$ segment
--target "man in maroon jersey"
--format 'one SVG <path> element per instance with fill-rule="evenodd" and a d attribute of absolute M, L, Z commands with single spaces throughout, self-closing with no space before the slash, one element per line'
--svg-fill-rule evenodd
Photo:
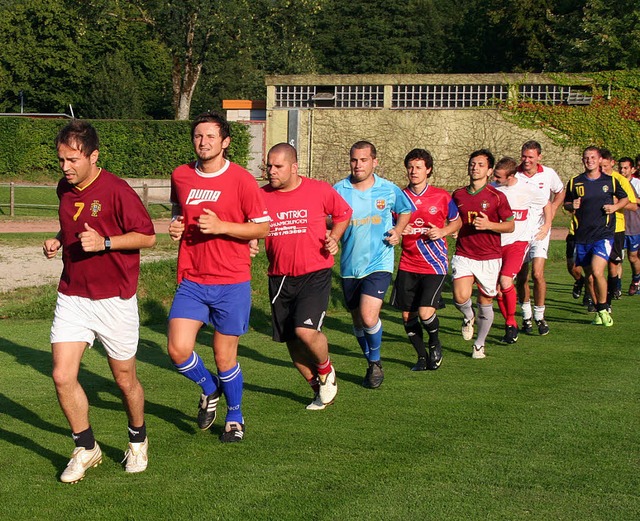
<path fill-rule="evenodd" d="M 488 149 L 474 151 L 470 156 L 468 164 L 469 185 L 458 189 L 453 193 L 452 197 L 458 208 L 463 223 L 458 235 L 455 252 L 451 262 L 452 271 L 454 304 L 463 313 L 462 335 L 465 340 L 473 339 L 475 317 L 471 300 L 474 281 L 478 288 L 478 334 L 472 350 L 472 358 L 477 359 L 485 358 L 485 340 L 493 322 L 494 315 L 492 303 L 497 293 L 497 285 L 501 262 L 501 234 L 513 232 L 515 227 L 513 213 L 505 195 L 486 183 L 492 174 L 495 158 Z"/>
<path fill-rule="evenodd" d="M 333 402 L 337 393 L 336 372 L 330 360 L 327 338 L 321 331 L 331 291 L 333 257 L 338 251 L 340 239 L 348 225 L 352 210 L 345 200 L 327 183 L 298 175 L 297 154 L 295 148 L 286 143 L 279 143 L 268 152 L 267 169 L 269 184 L 262 189 L 271 220 L 270 233 L 264 240 L 269 261 L 268 273 L 274 341 L 286 342 L 293 363 L 315 392 L 314 400 L 307 406 L 307 410 L 321 410 Z M 332 223 L 331 231 L 326 228 L 328 216 Z"/>
<path fill-rule="evenodd" d="M 46 258 L 53 258 L 62 246 L 63 267 L 51 335 L 53 362 L 53 377 L 59 402 L 72 430 L 72 436 L 76 445 L 70 461 L 60 477 L 63 482 L 74 483 L 82 479 L 87 469 L 102 462 L 102 452 L 94 437 L 90 423 L 88 398 L 78 380 L 81 359 L 86 349 L 97 337 L 104 346 L 113 376 L 122 393 L 124 405 L 128 416 L 129 446 L 125 454 L 126 472 L 140 472 L 146 470 L 148 443 L 144 418 L 144 391 L 136 375 L 136 354 L 139 331 L 139 324 L 136 292 L 139 273 L 140 249 L 155 245 L 155 235 L 152 222 L 138 195 L 122 180 L 97 166 L 99 142 L 95 129 L 84 121 L 73 121 L 60 130 L 55 142 L 60 166 L 64 174 L 58 185 L 60 233 L 44 242 L 43 249 Z"/>
<path fill-rule="evenodd" d="M 249 240 L 267 236 L 269 229 L 269 217 L 257 182 L 249 172 L 225 158 L 231 140 L 229 124 L 219 113 L 202 113 L 192 121 L 192 139 L 197 161 L 177 167 L 171 175 L 173 212 L 174 218 L 168 230 L 172 239 L 180 241 L 177 270 L 178 286 L 169 315 L 168 353 L 177 370 L 202 389 L 197 419 L 199 428 L 206 431 L 216 419 L 216 408 L 221 392 L 225 395 L 227 406 L 224 430 L 219 438 L 221 442 L 238 442 L 244 438 L 245 424 L 242 412 L 243 376 L 237 357 L 239 337 L 248 330 L 251 301 Z M 203 324 L 214 325 L 213 348 L 218 375 L 213 374 L 194 350 L 197 335 Z"/>

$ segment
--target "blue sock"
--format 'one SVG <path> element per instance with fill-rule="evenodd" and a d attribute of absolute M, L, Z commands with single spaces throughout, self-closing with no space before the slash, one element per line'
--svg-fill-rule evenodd
<path fill-rule="evenodd" d="M 244 421 L 241 409 L 241 405 L 243 389 L 243 377 L 239 362 L 234 367 L 227 371 L 218 372 L 223 392 L 225 396 L 227 404 L 227 409 L 226 422 L 236 422 L 244 424 Z"/>
<path fill-rule="evenodd" d="M 382 324 L 379 318 L 379 320 L 373 327 L 369 328 L 364 327 L 364 332 L 367 343 L 369 347 L 369 355 L 368 360 L 371 362 L 379 361 L 381 357 L 380 352 L 381 343 L 382 337 Z"/>
<path fill-rule="evenodd" d="M 365 338 L 365 333 L 363 328 L 356 328 L 354 325 L 353 330 L 354 334 L 358 342 L 365 357 L 369 360 L 369 348 L 366 337 Z"/>
<path fill-rule="evenodd" d="M 174 365 L 180 373 L 200 386 L 202 389 L 203 394 L 209 395 L 215 392 L 218 386 L 217 377 L 212 374 L 205 366 L 202 360 L 196 352 L 194 351 L 190 357 L 183 364 L 174 364 Z"/>

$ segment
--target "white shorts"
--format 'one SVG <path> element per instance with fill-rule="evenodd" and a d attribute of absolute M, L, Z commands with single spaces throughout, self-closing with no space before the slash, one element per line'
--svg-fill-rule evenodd
<path fill-rule="evenodd" d="M 91 347 L 96 337 L 103 344 L 109 357 L 116 360 L 127 360 L 136 355 L 139 337 L 139 319 L 136 295 L 129 299 L 124 299 L 117 297 L 96 300 L 75 296 L 69 296 L 58 293 L 58 295 L 50 337 L 50 343 L 85 342 Z"/>
<path fill-rule="evenodd" d="M 454 255 L 451 261 L 451 272 L 453 280 L 469 277 L 473 277 L 480 291 L 485 295 L 489 297 L 495 297 L 497 294 L 497 288 L 498 278 L 502 263 L 501 259 L 483 260 L 476 260 L 465 257 Z"/>
<path fill-rule="evenodd" d="M 541 240 L 531 240 L 530 245 L 529 251 L 525 259 L 525 263 L 531 262 L 533 258 L 539 258 L 548 259 L 548 252 L 550 241 L 550 231 L 545 238 Z"/>

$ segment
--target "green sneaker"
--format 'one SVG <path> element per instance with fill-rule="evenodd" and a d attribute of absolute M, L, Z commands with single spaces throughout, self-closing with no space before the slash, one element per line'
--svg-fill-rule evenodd
<path fill-rule="evenodd" d="M 602 325 L 606 327 L 610 327 L 613 326 L 613 320 L 609 312 L 605 310 L 599 312 L 600 318 L 601 316 L 601 321 Z"/>
<path fill-rule="evenodd" d="M 594 320 L 590 323 L 593 325 L 603 325 L 602 317 L 601 316 L 599 312 L 596 312 Z"/>

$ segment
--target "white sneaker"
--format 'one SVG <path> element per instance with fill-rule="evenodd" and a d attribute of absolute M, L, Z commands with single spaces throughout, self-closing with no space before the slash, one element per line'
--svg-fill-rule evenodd
<path fill-rule="evenodd" d="M 125 466 L 125 472 L 130 473 L 134 473 L 143 472 L 148 467 L 148 438 L 145 438 L 144 442 L 138 443 L 129 443 L 128 448 L 123 459 L 122 464 L 126 461 Z"/>
<path fill-rule="evenodd" d="M 472 358 L 475 359 L 482 359 L 486 357 L 485 352 L 485 350 L 484 346 L 478 346 L 474 344 L 472 350 Z"/>
<path fill-rule="evenodd" d="M 308 405 L 306 407 L 307 410 L 322 410 L 326 408 L 327 404 L 324 404 L 321 399 L 318 392 L 316 394 L 313 401 Z"/>
<path fill-rule="evenodd" d="M 463 339 L 468 341 L 472 339 L 474 334 L 474 329 L 475 317 L 471 318 L 473 319 L 468 320 L 465 318 L 462 323 L 461 331 Z"/>
<path fill-rule="evenodd" d="M 318 375 L 319 388 L 319 392 L 318 394 L 323 404 L 327 405 L 333 402 L 337 394 L 338 389 L 337 387 L 336 374 L 335 369 L 332 365 L 330 374 L 323 375 Z"/>
<path fill-rule="evenodd" d="M 65 469 L 60 476 L 60 481 L 67 483 L 76 483 L 84 478 L 86 470 L 92 467 L 97 467 L 102 461 L 102 453 L 97 441 L 93 450 L 89 450 L 83 447 L 76 447 L 73 452 L 72 456 Z"/>

